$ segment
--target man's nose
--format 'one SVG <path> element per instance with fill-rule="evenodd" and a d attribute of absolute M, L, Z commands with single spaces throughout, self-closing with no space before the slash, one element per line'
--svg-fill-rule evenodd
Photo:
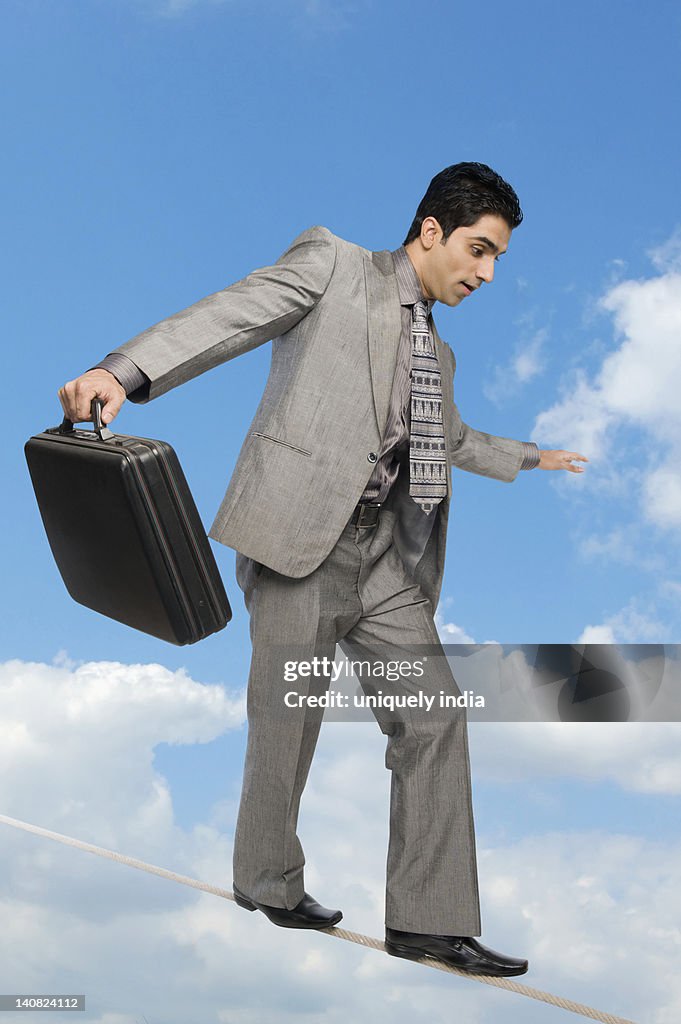
<path fill-rule="evenodd" d="M 493 279 L 495 266 L 494 257 L 490 255 L 479 260 L 476 270 L 476 276 L 484 282 L 491 283 Z"/>

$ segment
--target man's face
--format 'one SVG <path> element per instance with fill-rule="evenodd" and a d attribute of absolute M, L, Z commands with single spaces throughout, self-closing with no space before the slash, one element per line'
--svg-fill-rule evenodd
<path fill-rule="evenodd" d="M 503 218 L 495 214 L 484 214 L 472 226 L 456 228 L 442 245 L 443 232 L 438 222 L 430 216 L 423 221 L 421 238 L 410 244 L 416 247 L 418 262 L 416 269 L 426 296 L 450 306 L 456 306 L 484 282 L 491 283 L 493 279 L 496 259 L 507 250 L 512 230 Z"/>

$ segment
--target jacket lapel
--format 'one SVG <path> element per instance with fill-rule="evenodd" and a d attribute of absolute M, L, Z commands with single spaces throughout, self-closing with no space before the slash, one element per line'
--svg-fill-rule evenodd
<path fill-rule="evenodd" d="M 364 261 L 367 304 L 367 327 L 371 378 L 376 418 L 380 436 L 384 434 L 393 382 L 401 325 L 399 294 L 392 256 L 388 250 L 368 254 Z"/>

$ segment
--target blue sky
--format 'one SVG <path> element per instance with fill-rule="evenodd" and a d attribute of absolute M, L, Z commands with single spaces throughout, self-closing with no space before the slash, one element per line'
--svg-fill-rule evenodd
<path fill-rule="evenodd" d="M 191 648 L 174 649 L 72 604 L 54 568 L 29 484 L 21 447 L 28 436 L 60 420 L 56 388 L 145 327 L 275 259 L 301 230 L 316 222 L 373 250 L 399 246 L 430 177 L 452 161 L 482 159 L 514 184 L 526 215 L 493 282 L 457 309 L 435 308 L 438 329 L 457 354 L 456 398 L 465 420 L 481 430 L 583 451 L 591 460 L 583 477 L 530 472 L 509 486 L 458 471 L 439 623 L 443 638 L 510 643 L 677 643 L 681 632 L 681 413 L 681 213 L 678 202 L 681 15 L 676 4 L 605 0 L 598 4 L 487 3 L 275 0 L 5 0 L 0 18 L 5 361 L 2 641 L 7 771 L 4 812 L 166 863 L 177 849 L 185 867 L 224 881 L 244 744 L 241 697 L 249 663 L 247 616 L 233 576 L 233 552 L 213 546 L 235 611 L 229 629 Z M 557 875 L 588 859 L 575 883 L 600 892 L 589 926 L 605 952 L 636 905 L 644 923 L 620 948 L 624 964 L 649 937 L 645 907 L 669 914 L 678 885 L 678 802 L 681 774 L 675 726 L 648 726 L 540 738 L 476 729 L 471 741 L 481 862 L 489 877 L 484 940 L 497 947 L 523 945 L 542 967 L 531 982 L 631 1015 L 650 1011 L 655 1024 L 678 1019 L 681 991 L 651 987 L 633 1006 L 620 1001 L 603 951 L 601 975 L 592 978 L 577 954 L 559 968 L 560 946 L 543 945 L 541 912 L 528 932 L 538 886 L 555 933 L 573 926 L 555 888 Z M 348 725 L 325 729 L 317 779 L 303 809 L 312 844 L 312 881 L 345 903 L 347 924 L 380 933 L 383 833 L 366 819 L 386 815 L 381 741 L 368 726 L 351 731 L 358 766 L 378 780 L 376 802 L 347 807 L 339 775 Z M 114 429 L 169 440 L 178 451 L 206 526 L 217 508 L 268 372 L 267 345 L 146 406 L 125 406 Z M 36 928 L 53 983 L 64 977 L 57 936 L 65 926 L 74 955 L 88 947 L 81 925 L 88 916 L 74 880 L 82 869 L 97 892 L 124 893 L 127 882 L 13 836 L 8 847 L 6 905 Z M 330 1023 L 349 1013 L 362 1020 L 362 978 L 367 1001 L 400 994 L 405 1013 L 444 1020 L 449 990 L 436 980 L 347 960 L 317 964 L 329 992 L 302 974 L 300 999 Z M 202 1020 L 250 1024 L 255 1008 L 242 988 L 228 1006 L 209 949 L 233 950 L 206 904 L 181 904 L 187 917 L 165 920 L 170 962 L 208 983 Z M 98 1009 L 86 1019 L 108 1024 L 181 1019 L 180 1010 L 138 978 L 131 986 L 138 1002 L 118 1001 L 92 957 L 85 974 Z M 111 931 L 118 941 L 97 950 L 131 969 L 130 928 L 137 927 L 134 957 L 144 964 L 154 947 L 156 896 Z M 358 897 L 324 800 L 324 783 L 370 853 L 359 856 L 374 917 Z M 76 902 L 71 911 L 14 862 L 20 855 L 55 864 Z M 496 995 L 456 987 L 472 1021 L 498 1020 Z M 547 863 L 507 901 L 503 864 Z M 75 696 L 81 686 L 101 712 L 90 724 Z M 642 857 L 653 865 L 637 890 L 626 887 Z M 345 1004 L 341 977 L 357 969 L 357 994 Z M 265 973 L 274 998 L 286 987 L 275 963 Z M 505 1019 L 549 1019 L 512 1004 Z M 258 931 L 276 961 L 282 936 Z M 40 795 L 45 776 L 57 764 L 51 801 Z M 496 766 L 496 746 L 508 752 L 509 779 Z M 18 958 L 16 984 L 38 983 Z M 609 875 L 595 848 L 608 853 L 622 874 Z M 197 938 L 192 954 L 182 955 L 182 928 Z M 623 759 L 634 749 L 640 756 L 640 778 Z M 93 914 L 110 922 L 109 895 Z M 652 977 L 663 977 L 666 962 L 651 960 Z M 673 915 L 649 928 L 677 928 Z M 269 1019 L 289 1020 L 272 1002 Z M 117 700 L 104 684 L 120 678 Z M 71 717 L 52 698 L 63 693 Z M 244 953 L 238 971 L 255 970 Z"/>

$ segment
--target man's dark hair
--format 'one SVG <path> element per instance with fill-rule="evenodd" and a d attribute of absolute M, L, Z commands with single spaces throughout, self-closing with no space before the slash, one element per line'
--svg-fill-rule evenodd
<path fill-rule="evenodd" d="M 457 227 L 470 226 L 485 214 L 495 214 L 503 218 L 512 230 L 522 222 L 523 215 L 516 192 L 503 178 L 485 164 L 474 162 L 462 162 L 446 168 L 434 177 L 418 207 L 416 214 L 403 244 L 407 244 L 420 236 L 423 220 L 430 215 L 436 219 L 443 231 L 443 243 Z"/>

